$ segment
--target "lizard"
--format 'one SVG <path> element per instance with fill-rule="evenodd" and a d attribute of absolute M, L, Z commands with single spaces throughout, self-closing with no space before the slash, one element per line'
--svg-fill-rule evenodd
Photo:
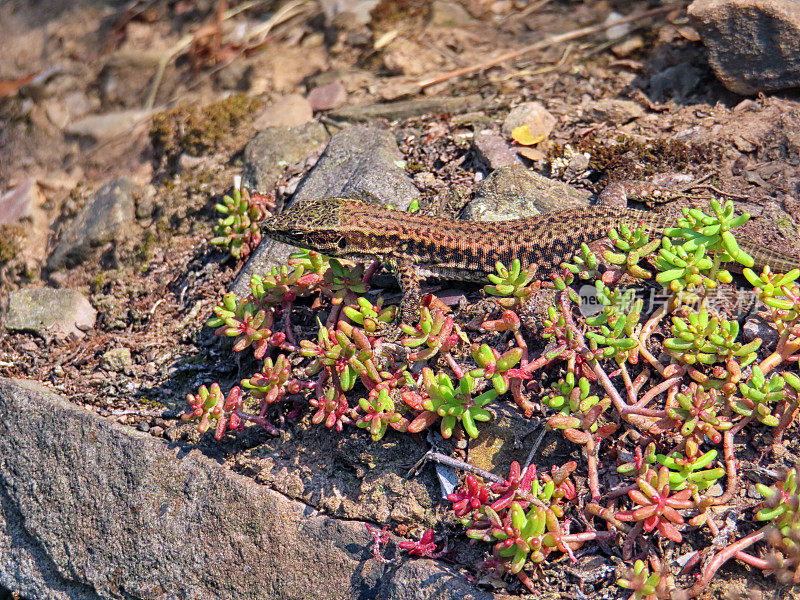
<path fill-rule="evenodd" d="M 543 276 L 557 271 L 563 261 L 568 261 L 583 243 L 591 245 L 607 238 L 609 230 L 626 225 L 632 228 L 642 227 L 648 235 L 658 235 L 675 223 L 676 213 L 638 210 L 624 207 L 628 194 L 625 187 L 618 186 L 601 196 L 601 204 L 584 208 L 573 208 L 505 221 L 481 222 L 450 219 L 414 214 L 380 207 L 351 198 L 329 198 L 297 201 L 282 213 L 262 222 L 262 233 L 267 237 L 329 256 L 361 262 L 378 259 L 396 273 L 403 292 L 400 315 L 401 322 L 410 323 L 418 312 L 421 297 L 420 281 L 426 277 L 453 281 L 486 282 L 498 261 L 508 265 L 516 257 L 524 268 L 534 262 Z M 800 267 L 800 257 L 789 256 L 745 238 L 739 241 L 739 246 L 754 258 L 756 269 L 768 265 L 774 270 L 785 272 Z M 634 187 L 633 192 L 653 191 L 656 186 Z"/>

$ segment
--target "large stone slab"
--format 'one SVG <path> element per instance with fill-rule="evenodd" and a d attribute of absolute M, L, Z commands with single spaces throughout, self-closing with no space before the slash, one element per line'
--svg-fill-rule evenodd
<path fill-rule="evenodd" d="M 313 168 L 298 186 L 292 201 L 330 197 L 343 197 L 358 198 L 381 205 L 391 204 L 396 208 L 405 209 L 413 199 L 420 197 L 419 191 L 399 164 L 403 157 L 398 148 L 395 138 L 390 132 L 372 126 L 351 126 L 335 134 Z M 232 284 L 231 290 L 242 296 L 249 293 L 251 274 L 268 271 L 271 267 L 283 264 L 294 248 L 266 238 L 253 253 Z"/>
<path fill-rule="evenodd" d="M 473 587 L 463 576 L 436 561 L 407 559 L 386 567 L 371 558 L 371 538 L 361 522 L 335 520 L 235 473 L 193 449 L 169 443 L 106 421 L 74 406 L 35 382 L 0 379 L 0 532 L 0 586 L 36 600 L 172 600 L 213 598 L 217 600 L 346 599 L 364 598 L 489 600 L 492 596 Z"/>
<path fill-rule="evenodd" d="M 709 52 L 709 61 L 717 76 L 728 89 L 740 94 L 749 95 L 763 91 L 778 90 L 800 86 L 800 3 L 796 0 L 696 0 L 686 9 L 694 21 Z"/>

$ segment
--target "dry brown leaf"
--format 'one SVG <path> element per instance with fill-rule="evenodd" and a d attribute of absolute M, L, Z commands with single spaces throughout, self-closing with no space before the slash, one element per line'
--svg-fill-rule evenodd
<path fill-rule="evenodd" d="M 0 97 L 10 96 L 16 93 L 21 88 L 34 80 L 38 73 L 33 73 L 15 80 L 0 80 Z"/>
<path fill-rule="evenodd" d="M 526 147 L 521 147 L 516 149 L 518 154 L 534 162 L 546 159 L 546 154 L 542 151 L 538 149 L 534 148 Z"/>

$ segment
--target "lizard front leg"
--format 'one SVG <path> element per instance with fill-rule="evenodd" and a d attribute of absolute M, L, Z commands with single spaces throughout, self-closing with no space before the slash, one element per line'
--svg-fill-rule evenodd
<path fill-rule="evenodd" d="M 390 265 L 398 279 L 403 295 L 400 308 L 400 323 L 411 325 L 419 319 L 419 312 L 422 296 L 420 286 L 421 277 L 417 268 L 413 264 L 398 262 L 392 262 Z"/>

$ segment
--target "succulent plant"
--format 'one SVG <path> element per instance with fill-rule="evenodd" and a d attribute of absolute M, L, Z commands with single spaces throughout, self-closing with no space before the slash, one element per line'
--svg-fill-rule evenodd
<path fill-rule="evenodd" d="M 482 378 L 490 380 L 498 395 L 505 394 L 509 388 L 509 373 L 521 360 L 523 353 L 523 349 L 519 347 L 512 348 L 501 354 L 486 344 L 473 344 L 471 354 L 477 365 L 476 369 L 471 370 L 469 374 L 475 378 Z"/>
<path fill-rule="evenodd" d="M 742 368 L 756 360 L 756 350 L 761 346 L 761 339 L 756 339 L 746 344 L 737 341 L 739 330 L 738 322 L 719 317 L 711 317 L 706 308 L 696 312 L 689 313 L 687 318 L 672 317 L 672 337 L 664 341 L 664 348 L 676 359 L 687 364 L 699 363 L 709 365 L 719 362 L 724 362 L 735 356 Z"/>
<path fill-rule="evenodd" d="M 576 383 L 575 373 L 569 372 L 561 379 L 551 385 L 551 390 L 544 400 L 547 405 L 565 415 L 569 415 L 575 412 L 586 413 L 601 400 L 598 395 L 590 394 L 591 388 L 589 379 L 581 376 Z"/>
<path fill-rule="evenodd" d="M 661 580 L 661 575 L 656 572 L 651 573 L 644 561 L 639 559 L 634 562 L 633 568 L 629 569 L 628 574 L 623 577 L 618 578 L 616 582 L 618 586 L 633 592 L 629 600 L 656 600 L 660 597 L 656 594 Z"/>
<path fill-rule="evenodd" d="M 748 221 L 751 216 L 746 213 L 736 216 L 733 203 L 729 200 L 722 204 L 712 198 L 709 203 L 709 214 L 698 208 L 683 208 L 683 218 L 678 219 L 676 227 L 665 229 L 666 238 L 676 238 L 685 240 L 681 245 L 687 252 L 692 252 L 701 247 L 714 254 L 717 264 L 723 262 L 737 262 L 746 267 L 752 267 L 755 260 L 740 248 L 731 230 L 742 225 Z"/>
<path fill-rule="evenodd" d="M 756 515 L 756 520 L 771 522 L 766 532 L 766 538 L 772 549 L 772 553 L 766 557 L 769 569 L 776 572 L 780 580 L 786 583 L 800 583 L 800 495 L 798 491 L 798 481 L 800 477 L 797 466 L 787 471 L 783 479 L 770 486 L 756 484 L 757 489 L 764 499 L 763 506 Z"/>
<path fill-rule="evenodd" d="M 742 398 L 733 397 L 730 404 L 732 409 L 737 413 L 748 417 L 752 416 L 765 425 L 776 427 L 780 424 L 780 419 L 773 413 L 775 404 L 783 401 L 786 396 L 785 388 L 788 380 L 778 374 L 773 374 L 771 378 L 766 377 L 759 367 L 755 366 L 752 371 L 752 375 L 749 380 L 740 382 L 739 386 Z"/>
<path fill-rule="evenodd" d="M 383 301 L 381 297 L 374 306 L 368 299 L 359 296 L 356 300 L 356 306 L 346 306 L 343 310 L 344 314 L 354 323 L 362 327 L 366 333 L 371 334 L 377 333 L 394 320 L 398 309 L 394 306 L 383 308 Z"/>
<path fill-rule="evenodd" d="M 415 408 L 422 408 L 423 412 L 411 422 L 408 428 L 410 432 L 420 432 L 441 417 L 441 434 L 446 439 L 450 438 L 457 423 L 461 423 L 466 433 L 474 439 L 480 434 L 475 423 L 491 420 L 491 414 L 484 407 L 498 397 L 498 391 L 491 389 L 473 398 L 477 380 L 469 374 L 464 375 L 455 386 L 449 376 L 442 371 L 436 376 L 430 368 L 424 368 L 422 374 L 424 395 L 407 392 L 402 395 L 406 403 Z"/>
<path fill-rule="evenodd" d="M 281 332 L 273 332 L 274 312 L 273 308 L 259 309 L 254 301 L 237 302 L 236 295 L 232 292 L 225 295 L 221 303 L 213 309 L 216 316 L 208 320 L 207 325 L 217 328 L 215 332 L 218 336 L 234 337 L 233 349 L 236 353 L 252 346 L 254 355 L 257 359 L 263 358 L 271 344 L 278 346 L 285 341 L 285 335 Z"/>
<path fill-rule="evenodd" d="M 420 540 L 416 541 L 404 541 L 397 544 L 400 548 L 408 551 L 409 555 L 416 556 L 422 556 L 432 558 L 438 558 L 444 555 L 447 551 L 447 543 L 441 551 L 436 551 L 435 532 L 431 529 L 427 529 L 423 534 Z"/>
<path fill-rule="evenodd" d="M 726 409 L 726 403 L 715 388 L 707 390 L 693 381 L 682 391 L 676 394 L 676 406 L 667 405 L 665 409 L 667 416 L 675 422 L 686 442 L 686 454 L 690 457 L 697 456 L 699 447 L 706 437 L 714 444 L 719 444 L 722 440 L 722 433 L 730 429 L 734 425 Z"/>
<path fill-rule="evenodd" d="M 401 431 L 407 427 L 408 422 L 395 408 L 395 404 L 384 387 L 375 398 L 359 398 L 359 407 L 363 413 L 359 418 L 356 425 L 361 428 L 368 428 L 373 441 L 380 441 L 390 426 Z"/>
<path fill-rule="evenodd" d="M 361 294 L 365 293 L 366 289 L 366 285 L 363 280 L 364 274 L 364 265 L 360 264 L 352 268 L 345 267 L 337 259 L 331 259 L 329 264 L 330 268 L 326 271 L 322 282 L 322 286 L 326 293 L 331 299 L 332 305 L 346 304 L 350 304 Z"/>
<path fill-rule="evenodd" d="M 459 490 L 448 495 L 447 498 L 453 505 L 454 512 L 458 517 L 462 517 L 468 514 L 486 504 L 489 498 L 489 489 L 484 485 L 479 482 L 475 476 L 468 474 L 465 479 L 465 485 Z"/>
<path fill-rule="evenodd" d="M 418 325 L 414 326 L 403 324 L 399 325 L 402 331 L 406 336 L 401 341 L 404 347 L 415 348 L 425 347 L 411 353 L 408 358 L 413 362 L 426 361 L 440 353 L 447 354 L 457 344 L 460 339 L 452 318 L 446 315 L 443 310 L 435 310 L 432 314 L 428 307 L 422 306 L 420 310 L 420 317 Z"/>
<path fill-rule="evenodd" d="M 607 262 L 620 268 L 626 273 L 638 279 L 649 279 L 653 274 L 639 266 L 640 262 L 659 248 L 661 242 L 657 239 L 651 240 L 642 227 L 632 229 L 623 224 L 618 230 L 613 229 L 608 233 L 615 250 L 607 250 L 603 253 L 603 257 Z"/>
<path fill-rule="evenodd" d="M 224 195 L 222 202 L 215 205 L 215 209 L 224 216 L 219 219 L 214 231 L 215 237 L 211 239 L 211 244 L 226 247 L 232 256 L 237 259 L 246 258 L 250 253 L 261 241 L 260 223 L 268 216 L 268 204 L 272 203 L 272 199 L 261 194 L 251 192 L 247 189 L 234 188 L 232 196 Z"/>
<path fill-rule="evenodd" d="M 639 489 L 628 491 L 629 498 L 640 507 L 627 511 L 620 511 L 616 513 L 616 518 L 621 521 L 639 521 L 643 522 L 644 529 L 649 532 L 655 530 L 667 538 L 680 544 L 682 537 L 676 526 L 684 525 L 684 519 L 678 511 L 682 509 L 687 509 L 693 507 L 692 496 L 693 490 L 689 488 L 673 493 L 670 484 L 670 471 L 665 465 L 656 472 L 650 469 L 635 479 Z"/>
<path fill-rule="evenodd" d="M 706 468 L 716 460 L 717 451 L 712 449 L 702 455 L 691 458 L 686 457 L 677 452 L 667 456 L 660 454 L 656 455 L 657 462 L 669 469 L 669 480 L 670 490 L 679 491 L 691 486 L 700 491 L 708 489 L 721 478 L 725 475 L 725 469 L 719 467 L 710 469 Z"/>
<path fill-rule="evenodd" d="M 508 268 L 501 262 L 495 263 L 496 274 L 489 274 L 488 278 L 492 285 L 485 286 L 486 293 L 497 298 L 500 305 L 506 307 L 519 306 L 525 302 L 539 286 L 535 280 L 537 268 L 535 264 L 530 265 L 526 270 L 522 270 L 520 259 L 514 259 Z"/>
<path fill-rule="evenodd" d="M 201 384 L 197 394 L 188 394 L 187 399 L 192 409 L 182 415 L 181 419 L 185 421 L 199 418 L 198 431 L 203 434 L 210 428 L 212 420 L 216 420 L 215 438 L 220 441 L 227 429 L 238 429 L 244 424 L 237 413 L 242 407 L 242 396 L 241 389 L 237 386 L 233 387 L 227 396 L 223 395 L 220 387 L 217 383 L 213 383 L 210 389 Z"/>

